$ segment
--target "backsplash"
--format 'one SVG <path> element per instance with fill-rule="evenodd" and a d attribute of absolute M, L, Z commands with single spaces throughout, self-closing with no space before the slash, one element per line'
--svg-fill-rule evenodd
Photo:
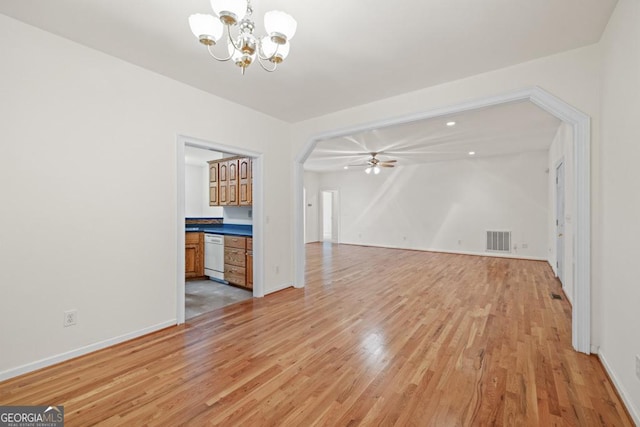
<path fill-rule="evenodd" d="M 185 218 L 185 224 L 188 225 L 219 225 L 223 224 L 223 218 Z"/>

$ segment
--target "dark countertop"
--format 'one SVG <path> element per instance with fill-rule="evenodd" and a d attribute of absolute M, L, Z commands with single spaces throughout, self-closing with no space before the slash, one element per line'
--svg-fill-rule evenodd
<path fill-rule="evenodd" d="M 185 229 L 186 232 L 201 232 L 213 234 L 230 235 L 235 235 L 239 236 L 252 237 L 252 225 L 223 224 L 221 225 L 187 225 Z"/>

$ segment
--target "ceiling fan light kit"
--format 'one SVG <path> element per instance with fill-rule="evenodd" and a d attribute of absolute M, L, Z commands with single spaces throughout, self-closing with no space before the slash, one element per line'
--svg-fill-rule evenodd
<path fill-rule="evenodd" d="M 371 166 L 366 168 L 365 171 L 365 173 L 369 174 L 373 171 L 375 175 L 379 174 L 381 172 L 381 168 L 378 166 L 376 165 L 372 167 Z"/>
<path fill-rule="evenodd" d="M 395 160 L 380 161 L 376 156 L 383 153 L 379 152 L 372 152 L 370 153 L 365 153 L 370 155 L 371 157 L 367 162 L 363 164 L 350 165 L 343 167 L 348 170 L 349 166 L 367 166 L 363 171 L 367 174 L 371 174 L 372 171 L 376 175 L 380 173 L 383 166 L 388 168 L 395 167 L 394 163 L 398 162 Z"/>
<path fill-rule="evenodd" d="M 296 33 L 297 24 L 294 18 L 284 12 L 275 10 L 265 13 L 264 20 L 264 26 L 268 35 L 259 38 L 254 35 L 255 25 L 252 16 L 253 9 L 249 0 L 211 0 L 211 7 L 215 15 L 201 14 L 194 14 L 189 17 L 189 22 L 191 30 L 201 44 L 206 46 L 211 56 L 220 62 L 231 61 L 240 67 L 243 75 L 246 69 L 256 60 L 265 71 L 272 72 L 286 59 L 290 50 L 290 41 Z M 226 33 L 227 56 L 221 57 L 214 53 L 213 48 L 223 37 Z M 238 28 L 236 37 L 232 35 L 231 27 Z"/>

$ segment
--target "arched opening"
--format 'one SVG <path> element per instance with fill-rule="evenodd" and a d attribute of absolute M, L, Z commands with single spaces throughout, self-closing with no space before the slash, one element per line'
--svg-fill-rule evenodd
<path fill-rule="evenodd" d="M 591 289 L 590 254 L 590 117 L 563 101 L 538 87 L 528 89 L 411 115 L 387 119 L 339 130 L 332 130 L 318 134 L 309 139 L 297 156 L 294 165 L 294 183 L 295 219 L 294 242 L 295 258 L 294 262 L 296 287 L 303 287 L 305 279 L 304 212 L 303 192 L 304 176 L 303 164 L 320 140 L 344 136 L 354 133 L 423 120 L 518 101 L 530 101 L 569 125 L 573 131 L 573 153 L 575 164 L 573 193 L 576 215 L 572 230 L 575 237 L 575 244 L 573 274 L 575 288 L 572 315 L 572 344 L 575 350 L 589 354 L 591 350 L 590 345 Z"/>

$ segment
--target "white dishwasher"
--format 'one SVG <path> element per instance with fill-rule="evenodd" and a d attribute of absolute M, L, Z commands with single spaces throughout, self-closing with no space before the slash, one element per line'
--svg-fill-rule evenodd
<path fill-rule="evenodd" d="M 213 279 L 224 281 L 224 236 L 215 234 L 205 234 L 205 275 Z"/>

